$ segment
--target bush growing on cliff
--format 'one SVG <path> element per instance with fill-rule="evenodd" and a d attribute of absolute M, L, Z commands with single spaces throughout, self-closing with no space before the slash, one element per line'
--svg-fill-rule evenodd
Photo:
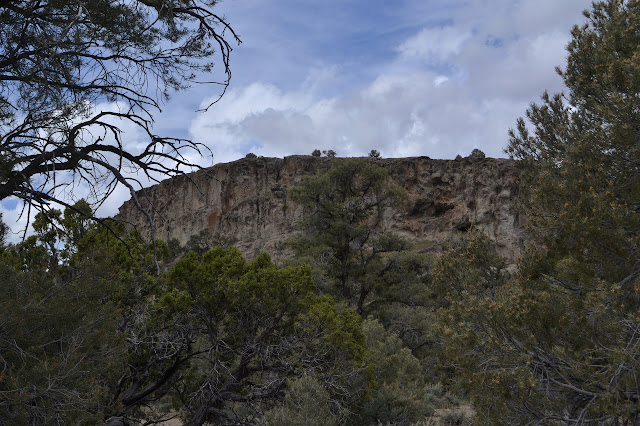
<path fill-rule="evenodd" d="M 476 149 L 473 150 L 469 156 L 469 158 L 474 159 L 483 159 L 486 157 L 485 153 L 481 150 L 476 148 Z"/>

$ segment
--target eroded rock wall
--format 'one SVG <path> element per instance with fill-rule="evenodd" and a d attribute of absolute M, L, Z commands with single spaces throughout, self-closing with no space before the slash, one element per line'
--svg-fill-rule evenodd
<path fill-rule="evenodd" d="M 303 209 L 288 199 L 288 189 L 306 175 L 314 174 L 330 165 L 330 159 L 307 156 L 290 156 L 283 159 L 275 158 L 244 159 L 211 167 L 188 175 L 167 180 L 137 193 L 138 198 L 154 217 L 157 237 L 166 240 L 174 238 L 185 244 L 191 236 L 206 230 L 213 240 L 223 241 L 235 245 L 248 257 L 253 257 L 263 249 L 277 259 L 284 254 L 286 241 L 296 230 L 296 224 L 304 213 Z M 522 251 L 525 236 L 522 219 L 514 209 L 513 202 L 518 191 L 516 166 L 511 159 L 488 159 L 436 160 L 425 157 L 374 160 L 378 164 L 387 169 L 391 180 L 408 191 L 407 204 L 386 211 L 380 227 L 396 232 L 414 243 L 414 249 L 420 251 L 433 250 L 472 227 L 481 227 L 496 242 L 499 252 L 513 264 Z M 120 217 L 138 228 L 148 237 L 150 228 L 145 216 L 135 207 L 132 201 L 128 201 L 120 209 Z"/>

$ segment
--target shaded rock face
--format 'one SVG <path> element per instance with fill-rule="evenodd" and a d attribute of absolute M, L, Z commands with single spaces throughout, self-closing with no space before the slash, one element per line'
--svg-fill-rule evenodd
<path fill-rule="evenodd" d="M 249 259 L 266 250 L 276 259 L 286 254 L 285 241 L 297 232 L 296 225 L 305 213 L 304 209 L 288 199 L 288 189 L 303 177 L 330 167 L 330 159 L 307 156 L 290 156 L 283 159 L 273 158 L 242 159 L 231 163 L 220 164 L 188 175 L 167 180 L 137 193 L 142 205 L 152 213 L 156 228 L 156 237 L 165 240 L 176 239 L 184 245 L 191 236 L 206 230 L 212 242 L 221 242 L 237 246 Z M 432 160 L 426 157 L 392 159 L 377 159 L 373 161 L 388 170 L 390 182 L 407 189 L 408 199 L 404 205 L 386 210 L 379 226 L 381 231 L 394 231 L 412 242 L 416 251 L 434 250 L 473 227 L 481 227 L 495 242 L 499 253 L 513 264 L 522 251 L 525 240 L 524 221 L 515 210 L 513 202 L 518 192 L 516 162 L 505 159 Z M 145 237 L 150 237 L 150 228 L 146 218 L 131 201 L 127 201 L 120 209 L 119 217 L 139 229 Z"/>

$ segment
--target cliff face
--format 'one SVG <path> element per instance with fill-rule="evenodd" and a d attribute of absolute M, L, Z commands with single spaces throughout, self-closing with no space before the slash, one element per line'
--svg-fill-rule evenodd
<path fill-rule="evenodd" d="M 288 198 L 287 190 L 305 175 L 313 174 L 330 166 L 330 159 L 307 156 L 290 156 L 283 159 L 273 158 L 242 159 L 231 163 L 219 164 L 192 174 L 171 179 L 136 193 L 146 210 L 152 211 L 156 226 L 156 237 L 166 240 L 175 238 L 183 244 L 192 236 L 206 229 L 212 241 L 222 241 L 237 246 L 247 257 L 253 257 L 264 249 L 277 259 L 284 254 L 286 240 L 296 231 L 296 224 L 305 212 Z M 414 249 L 418 251 L 437 249 L 440 244 L 454 238 L 471 227 L 480 226 L 496 243 L 499 252 L 513 264 L 521 252 L 524 241 L 523 221 L 512 206 L 518 190 L 516 165 L 512 160 L 498 159 L 433 160 L 426 157 L 375 160 L 377 164 L 387 169 L 391 180 L 408 191 L 408 203 L 386 211 L 381 226 L 385 230 L 396 232 L 414 243 Z M 135 226 L 148 238 L 150 231 L 146 217 L 138 211 L 132 201 L 127 201 L 120 209 L 120 217 Z"/>

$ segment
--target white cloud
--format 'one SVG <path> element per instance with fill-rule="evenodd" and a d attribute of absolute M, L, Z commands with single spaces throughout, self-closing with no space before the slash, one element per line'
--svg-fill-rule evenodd
<path fill-rule="evenodd" d="M 24 235 L 23 232 L 27 224 L 28 215 L 28 211 L 25 207 L 24 211 L 22 205 L 15 197 L 10 197 L 0 202 L 0 212 L 2 215 L 2 221 L 9 227 L 10 231 L 7 237 L 7 242 L 16 243 L 20 241 Z M 32 235 L 33 231 L 30 227 L 26 235 Z M 32 213 L 31 218 L 36 214 Z"/>
<path fill-rule="evenodd" d="M 477 126 L 492 126 L 490 122 L 471 118 L 483 106 L 469 97 L 457 86 L 450 85 L 433 73 L 426 72 L 409 75 L 383 75 L 370 85 L 347 95 L 308 103 L 303 94 L 277 92 L 274 88 L 247 88 L 239 93 L 232 93 L 228 107 L 234 113 L 217 115 L 214 110 L 202 115 L 193 122 L 191 128 L 194 138 L 210 144 L 218 161 L 230 161 L 252 151 L 258 155 L 279 156 L 294 154 L 308 154 L 314 149 L 333 149 L 343 156 L 365 155 L 370 149 L 378 149 L 386 156 L 427 155 L 440 158 L 470 151 L 480 143 L 475 136 Z M 243 115 L 235 114 L 243 109 L 238 103 L 255 105 Z M 250 96 L 262 94 L 267 96 L 253 100 Z"/>
<path fill-rule="evenodd" d="M 418 57 L 437 64 L 459 55 L 464 45 L 472 36 L 470 31 L 454 27 L 431 28 L 426 28 L 422 30 L 417 34 L 409 38 L 398 47 L 401 56 L 405 58 Z"/>
<path fill-rule="evenodd" d="M 340 77 L 336 72 L 311 72 L 298 90 L 284 91 L 269 83 L 254 83 L 243 88 L 235 88 L 213 109 L 192 121 L 190 131 L 195 139 L 211 144 L 217 161 L 230 161 L 252 151 L 259 155 L 309 154 L 314 149 L 333 149 L 343 156 L 365 155 L 371 148 L 380 150 L 384 156 L 428 155 L 437 158 L 452 158 L 458 154 L 467 155 L 474 148 L 483 149 L 489 156 L 504 156 L 502 151 L 507 144 L 507 131 L 525 111 L 529 102 L 537 100 L 544 90 L 561 91 L 561 79 L 555 74 L 554 67 L 563 64 L 571 26 L 580 16 L 581 9 L 589 5 L 585 0 L 572 0 L 562 4 L 549 0 L 498 1 L 478 0 L 459 10 L 445 26 L 426 26 L 399 43 L 395 60 L 386 64 L 375 79 L 336 96 L 321 96 L 314 81 Z"/>

